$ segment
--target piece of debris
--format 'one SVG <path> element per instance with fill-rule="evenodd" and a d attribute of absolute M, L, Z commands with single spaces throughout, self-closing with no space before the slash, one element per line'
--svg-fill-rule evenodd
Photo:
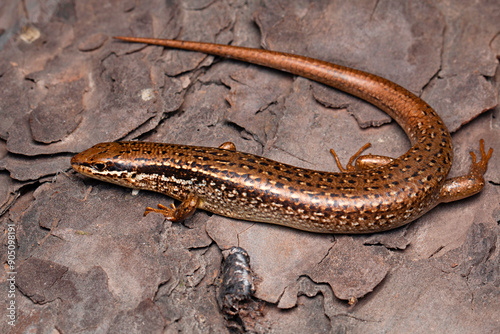
<path fill-rule="evenodd" d="M 232 330 L 238 332 L 249 332 L 254 326 L 256 318 L 262 316 L 264 302 L 256 299 L 253 296 L 255 289 L 250 264 L 250 259 L 248 253 L 243 249 L 239 247 L 233 247 L 229 250 L 229 254 L 224 261 L 222 271 L 222 284 L 219 291 L 219 306 L 227 321 L 227 327 Z"/>

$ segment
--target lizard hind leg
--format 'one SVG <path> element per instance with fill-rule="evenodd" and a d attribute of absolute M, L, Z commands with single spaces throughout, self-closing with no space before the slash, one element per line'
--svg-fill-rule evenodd
<path fill-rule="evenodd" d="M 486 173 L 488 162 L 492 155 L 494 149 L 490 148 L 486 154 L 484 147 L 484 140 L 480 139 L 480 149 L 481 159 L 477 162 L 476 154 L 471 151 L 472 163 L 468 174 L 463 176 L 451 178 L 445 181 L 440 191 L 439 198 L 438 197 L 439 202 L 451 202 L 471 196 L 478 193 L 483 189 L 485 184 L 484 175 Z"/>
<path fill-rule="evenodd" d="M 340 171 L 344 173 L 358 170 L 366 170 L 376 168 L 387 164 L 393 161 L 393 158 L 388 157 L 384 156 L 374 155 L 370 154 L 361 156 L 361 153 L 370 147 L 372 143 L 367 143 L 358 150 L 349 160 L 345 168 L 341 164 L 338 156 L 332 148 L 330 151 L 333 156 Z"/>

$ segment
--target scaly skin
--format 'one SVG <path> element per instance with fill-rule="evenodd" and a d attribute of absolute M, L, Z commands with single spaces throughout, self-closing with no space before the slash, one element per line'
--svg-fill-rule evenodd
<path fill-rule="evenodd" d="M 160 45 L 168 47 L 202 52 L 235 59 L 285 71 L 317 81 L 354 95 L 373 104 L 386 112 L 405 130 L 412 144 L 410 150 L 397 159 L 370 155 L 358 157 L 354 167 L 351 160 L 342 173 L 330 173 L 294 167 L 265 158 L 237 151 L 232 143 L 225 143 L 218 148 L 139 142 L 116 142 L 99 144 L 75 156 L 71 162 L 74 169 L 85 175 L 129 187 L 157 191 L 182 201 L 178 208 L 161 206 L 157 209 L 147 208 L 146 212 L 160 212 L 173 221 L 185 220 L 198 207 L 224 216 L 247 220 L 277 224 L 308 231 L 324 233 L 367 233 L 389 230 L 411 222 L 441 202 L 448 202 L 476 194 L 484 187 L 484 174 L 493 149 L 486 153 L 481 139 L 481 160 L 477 162 L 474 154 L 470 174 L 461 177 L 446 179 L 452 164 L 452 146 L 450 134 L 443 122 L 433 109 L 418 97 L 395 83 L 368 73 L 306 57 L 264 50 L 205 43 L 128 37 L 114 37 L 126 41 Z"/>

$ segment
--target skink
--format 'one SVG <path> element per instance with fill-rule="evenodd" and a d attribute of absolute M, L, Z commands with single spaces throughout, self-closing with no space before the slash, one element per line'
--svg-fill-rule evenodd
<path fill-rule="evenodd" d="M 276 224 L 313 232 L 328 233 L 367 233 L 389 230 L 411 222 L 442 202 L 449 202 L 470 196 L 481 191 L 485 183 L 483 176 L 493 150 L 485 152 L 484 141 L 480 141 L 480 159 L 471 151 L 472 163 L 469 173 L 464 176 L 446 179 L 452 164 L 452 144 L 450 134 L 442 120 L 432 108 L 417 96 L 393 82 L 369 73 L 302 56 L 265 50 L 198 42 L 130 37 L 114 37 L 124 41 L 151 44 L 206 53 L 235 59 L 281 70 L 325 84 L 356 96 L 373 104 L 387 113 L 402 127 L 410 139 L 412 146 L 405 154 L 398 158 L 369 155 L 360 155 L 367 145 L 354 155 L 344 169 L 333 152 L 341 173 L 333 173 L 300 168 L 236 150 L 233 143 L 227 142 L 216 148 L 144 142 L 114 142 L 98 144 L 72 158 L 71 163 L 75 170 L 87 176 L 132 188 L 156 191 L 182 201 L 178 207 L 158 205 L 158 209 L 147 208 L 145 213 L 160 212 L 169 220 L 180 221 L 190 216 L 197 208 L 207 210 L 220 215 L 246 220 Z"/>

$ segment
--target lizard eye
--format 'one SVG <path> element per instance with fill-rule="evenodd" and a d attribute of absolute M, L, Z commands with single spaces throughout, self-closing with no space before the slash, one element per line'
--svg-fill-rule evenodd
<path fill-rule="evenodd" d="M 98 171 L 102 171 L 105 170 L 106 166 L 104 163 L 96 163 L 92 166 Z"/>

